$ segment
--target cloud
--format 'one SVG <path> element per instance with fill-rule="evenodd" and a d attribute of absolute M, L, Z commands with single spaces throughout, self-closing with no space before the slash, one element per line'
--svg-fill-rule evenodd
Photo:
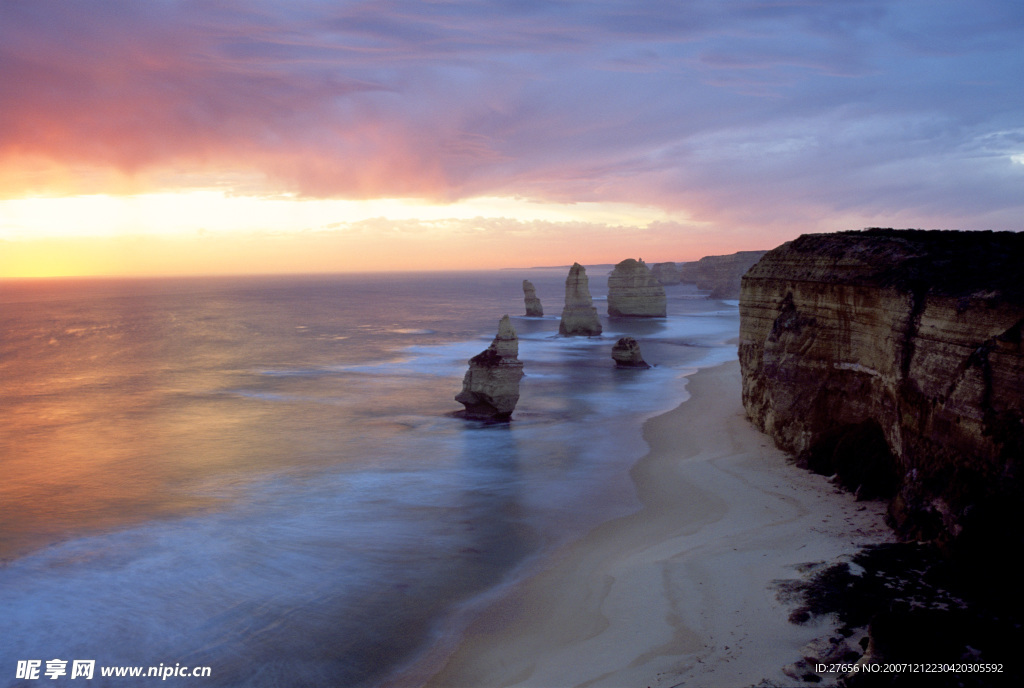
<path fill-rule="evenodd" d="M 635 202 L 680 210 L 723 225 L 811 222 L 815 230 L 837 217 L 956 218 L 1005 226 L 1021 209 L 1021 137 L 1024 9 L 1013 0 L 970 3 L 916 0 L 676 2 L 412 2 L 139 2 L 101 0 L 84 4 L 43 0 L 0 4 L 0 195 L 161 190 L 176 183 L 235 184 L 235 192 L 328 198 L 421 197 L 442 201 L 478 196 L 521 196 L 545 200 Z"/>

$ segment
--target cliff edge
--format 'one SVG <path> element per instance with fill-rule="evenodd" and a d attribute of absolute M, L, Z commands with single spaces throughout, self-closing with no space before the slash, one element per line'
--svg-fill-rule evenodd
<path fill-rule="evenodd" d="M 767 251 L 742 251 L 734 254 L 710 256 L 706 256 L 695 262 L 683 263 L 678 266 L 679 281 L 683 283 L 694 283 L 700 289 L 710 291 L 709 297 L 713 299 L 736 299 L 740 297 L 741 279 L 748 269 L 760 260 Z"/>
<path fill-rule="evenodd" d="M 864 496 L 889 498 L 892 523 L 903 537 L 930 540 L 969 552 L 995 539 L 1012 548 L 1024 533 L 1024 491 L 1020 474 L 1024 448 L 1024 280 L 1024 234 L 1010 233 L 870 229 L 865 231 L 802 236 L 768 253 L 742 277 L 739 356 L 743 374 L 743 403 L 752 422 L 816 471 L 836 475 L 840 483 Z"/>

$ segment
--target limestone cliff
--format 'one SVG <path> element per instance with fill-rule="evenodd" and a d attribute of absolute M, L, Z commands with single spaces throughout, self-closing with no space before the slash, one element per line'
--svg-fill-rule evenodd
<path fill-rule="evenodd" d="M 628 368 L 650 368 L 650 365 L 645 362 L 638 342 L 633 337 L 624 337 L 619 339 L 613 347 L 611 353 L 611 357 L 616 363 L 617 367 Z"/>
<path fill-rule="evenodd" d="M 526 316 L 531 317 L 543 317 L 543 308 L 541 302 L 537 296 L 534 285 L 528 280 L 523 280 L 524 302 L 525 302 Z"/>
<path fill-rule="evenodd" d="M 468 418 L 504 420 L 510 417 L 519 399 L 519 384 L 523 374 L 523 364 L 518 359 L 518 338 L 507 314 L 499 322 L 497 336 L 486 350 L 469 360 L 469 367 L 464 377 L 462 390 L 454 399 L 465 406 L 464 416 Z"/>
<path fill-rule="evenodd" d="M 680 273 L 677 265 L 673 262 L 664 262 L 651 265 L 651 271 L 654 276 L 661 284 L 666 286 L 675 285 L 680 283 Z"/>
<path fill-rule="evenodd" d="M 720 299 L 738 299 L 740 295 L 741 277 L 767 252 L 763 251 L 743 251 L 728 255 L 707 256 L 697 261 L 681 264 L 678 269 L 681 283 L 695 283 L 699 289 L 710 291 L 709 298 Z"/>
<path fill-rule="evenodd" d="M 968 548 L 994 534 L 1019 538 L 1024 531 L 1024 495 L 1020 473 L 1024 450 L 1024 282 L 1024 234 L 873 229 L 857 232 L 803 236 L 768 253 L 743 277 L 739 355 L 743 373 L 743 402 L 752 421 L 787 450 L 865 496 L 891 497 L 890 515 L 901 534 Z"/>
<path fill-rule="evenodd" d="M 629 258 L 618 263 L 608 277 L 608 315 L 612 317 L 664 317 L 666 313 L 666 297 L 664 288 L 643 261 Z"/>
<path fill-rule="evenodd" d="M 565 304 L 562 314 L 559 329 L 561 335 L 580 336 L 592 336 L 601 334 L 602 328 L 589 291 L 589 282 L 584 267 L 575 262 L 568 273 L 565 285 Z"/>

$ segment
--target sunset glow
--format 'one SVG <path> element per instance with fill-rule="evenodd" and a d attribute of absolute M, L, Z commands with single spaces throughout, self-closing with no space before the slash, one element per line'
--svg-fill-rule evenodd
<path fill-rule="evenodd" d="M 483 269 L 507 267 L 508 256 L 517 256 L 524 266 L 549 264 L 553 256 L 578 255 L 594 263 L 620 249 L 625 231 L 651 249 L 667 253 L 677 251 L 677 234 L 683 226 L 699 233 L 698 225 L 659 209 L 611 203 L 556 204 L 508 198 L 476 198 L 447 205 L 402 199 L 348 200 L 234 197 L 213 190 L 122 196 L 103 195 L 0 200 L 0 212 L 4 217 L 0 273 L 8 277 L 91 275 L 244 274 L 354 271 Z"/>
<path fill-rule="evenodd" d="M 613 262 L 632 254 L 655 260 L 687 260 L 718 252 L 770 248 L 802 233 L 877 225 L 1019 230 L 1024 180 L 1020 42 L 1024 11 L 1014 2 L 885 2 L 769 4 L 752 2 L 516 4 L 391 2 L 387 3 L 66 3 L 45 0 L 0 4 L 0 277 L 102 274 L 193 274 L 506 267 L 581 261 Z"/>

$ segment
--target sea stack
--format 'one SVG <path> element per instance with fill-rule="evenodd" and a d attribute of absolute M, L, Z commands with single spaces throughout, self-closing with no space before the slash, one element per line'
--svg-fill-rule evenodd
<path fill-rule="evenodd" d="M 664 262 L 651 265 L 651 271 L 654 277 L 663 285 L 667 286 L 672 285 L 676 285 L 680 283 L 680 273 L 677 265 L 673 262 Z"/>
<path fill-rule="evenodd" d="M 518 360 L 518 338 L 507 314 L 499 322 L 497 335 L 488 348 L 469 360 L 469 367 L 464 377 L 462 390 L 454 399 L 465 406 L 463 416 L 470 419 L 506 420 L 510 417 L 519 399 L 519 384 L 523 374 L 523 363 Z"/>
<path fill-rule="evenodd" d="M 589 284 L 585 268 L 578 263 L 574 263 L 570 269 L 566 281 L 565 305 L 562 314 L 559 330 L 559 334 L 573 336 L 595 336 L 601 334 L 602 328 L 589 291 Z"/>
<path fill-rule="evenodd" d="M 541 302 L 537 296 L 534 285 L 528 280 L 523 280 L 523 287 L 526 312 L 526 316 L 531 317 L 543 317 L 543 308 Z"/>
<path fill-rule="evenodd" d="M 611 356 L 616 363 L 617 367 L 626 368 L 649 368 L 650 366 L 644 361 L 639 344 L 633 337 L 623 337 L 618 340 L 612 349 Z"/>
<path fill-rule="evenodd" d="M 666 297 L 664 288 L 643 261 L 629 258 L 618 263 L 608 278 L 608 315 L 612 317 L 666 317 Z"/>
<path fill-rule="evenodd" d="M 780 446 L 864 497 L 889 498 L 891 518 L 902 536 L 964 547 L 974 555 L 985 549 L 1015 551 L 1024 543 L 1024 521 L 1020 516 L 1024 495 L 1024 288 L 1020 270 L 1024 262 L 1024 233 L 874 229 L 860 232 L 806 235 L 772 250 L 748 271 L 741 284 L 739 357 L 743 374 L 743 402 L 750 419 Z"/>

